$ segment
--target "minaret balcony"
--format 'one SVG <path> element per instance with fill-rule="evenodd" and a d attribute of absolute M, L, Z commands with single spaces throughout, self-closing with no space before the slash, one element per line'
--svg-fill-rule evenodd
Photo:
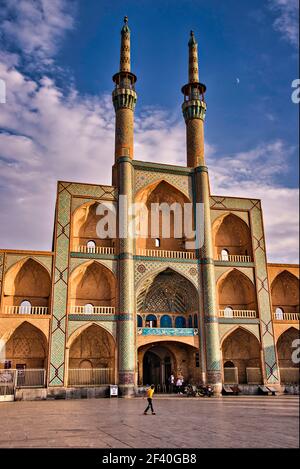
<path fill-rule="evenodd" d="M 182 110 L 184 118 L 187 123 L 188 120 L 195 119 L 200 119 L 204 121 L 206 113 L 206 104 L 205 102 L 198 99 L 189 99 L 182 104 Z"/>

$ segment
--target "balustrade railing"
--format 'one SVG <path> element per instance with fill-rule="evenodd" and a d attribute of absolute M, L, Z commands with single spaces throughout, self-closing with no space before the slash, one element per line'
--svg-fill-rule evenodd
<path fill-rule="evenodd" d="M 5 305 L 2 310 L 4 314 L 19 315 L 48 315 L 49 313 L 49 308 L 45 306 L 29 306 L 31 305 L 25 306 L 15 306 Z"/>
<path fill-rule="evenodd" d="M 225 256 L 221 254 L 218 254 L 218 261 L 231 262 L 248 263 L 252 262 L 251 256 L 243 255 L 231 255 L 229 254 Z"/>
<path fill-rule="evenodd" d="M 300 320 L 300 313 L 298 312 L 276 312 L 274 313 L 273 314 L 273 319 L 276 321 L 280 321 L 299 322 Z"/>
<path fill-rule="evenodd" d="M 110 254 L 114 255 L 115 253 L 115 248 L 113 247 L 107 247 L 101 246 L 89 247 L 85 245 L 83 245 L 76 248 L 75 247 L 75 252 L 83 253 L 88 254 Z"/>
<path fill-rule="evenodd" d="M 187 251 L 175 251 L 171 250 L 155 249 L 138 249 L 137 251 L 137 255 L 141 256 L 154 257 L 173 258 L 180 259 L 194 259 L 197 257 L 196 256 L 195 252 Z"/>
<path fill-rule="evenodd" d="M 219 317 L 226 318 L 257 318 L 257 312 L 254 310 L 228 310 L 228 312 L 225 308 L 225 310 L 221 309 L 223 310 L 219 310 Z"/>
<path fill-rule="evenodd" d="M 114 314 L 115 312 L 115 307 L 107 306 L 99 306 L 85 305 L 83 306 L 71 306 L 70 309 L 70 314 Z"/>

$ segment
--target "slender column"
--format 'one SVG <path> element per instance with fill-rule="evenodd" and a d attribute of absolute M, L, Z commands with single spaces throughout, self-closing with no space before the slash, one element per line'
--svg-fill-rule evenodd
<path fill-rule="evenodd" d="M 118 378 L 121 395 L 130 396 L 134 391 L 136 371 L 135 320 L 134 262 L 133 257 L 133 240 L 128 231 L 128 225 L 130 221 L 128 217 L 128 211 L 133 198 L 133 170 L 131 161 L 133 157 L 134 110 L 137 98 L 134 87 L 136 76 L 130 72 L 130 31 L 127 23 L 128 19 L 125 17 L 123 27 L 121 31 L 121 47 L 120 70 L 113 78 L 115 85 L 112 97 L 116 114 L 115 135 L 115 160 L 117 167 L 117 172 L 119 195 L 118 207 L 119 211 L 119 235 L 118 246 L 119 250 L 118 271 Z"/>
<path fill-rule="evenodd" d="M 208 171 L 205 164 L 204 145 L 204 124 L 206 109 L 204 98 L 206 86 L 199 82 L 197 42 L 192 31 L 189 42 L 189 83 L 183 86 L 184 101 L 182 109 L 186 124 L 187 146 L 187 166 L 195 168 L 194 189 L 196 203 L 202 204 L 203 210 L 199 212 L 196 209 L 197 217 L 201 213 L 203 218 L 197 221 L 198 239 L 203 238 L 203 245 L 199 247 L 199 259 L 201 266 L 201 291 L 203 295 L 203 320 L 199 323 L 205 326 L 200 331 L 200 343 L 205 343 L 206 361 L 206 375 L 202 378 L 214 386 L 217 393 L 221 391 L 221 356 L 219 342 L 218 322 L 215 287 L 215 280 L 210 209 L 210 193 Z M 205 229 L 202 238 L 200 232 L 201 228 Z M 203 355 L 203 346 L 200 351 Z"/>

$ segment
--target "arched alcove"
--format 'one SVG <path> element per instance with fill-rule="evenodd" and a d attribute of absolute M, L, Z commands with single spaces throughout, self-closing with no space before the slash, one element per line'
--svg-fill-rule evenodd
<path fill-rule="evenodd" d="M 237 269 L 233 269 L 228 273 L 224 274 L 218 281 L 218 295 L 219 309 L 229 311 L 229 307 L 232 310 L 246 310 L 257 311 L 257 304 L 255 286 L 247 276 Z"/>
<path fill-rule="evenodd" d="M 84 361 L 89 361 L 92 368 L 105 368 L 114 369 L 115 365 L 115 342 L 111 334 L 102 327 L 92 323 L 91 325 L 78 334 L 70 345 L 69 358 L 69 369 L 74 369 L 83 368 Z"/>
<path fill-rule="evenodd" d="M 257 370 L 255 374 L 259 376 L 261 373 L 260 348 L 260 344 L 256 337 L 251 333 L 239 327 L 228 335 L 223 342 L 222 347 L 223 366 L 228 368 L 228 363 L 232 363 L 238 370 L 238 382 L 241 384 L 247 383 L 247 368 L 251 369 L 251 373 L 253 376 L 253 368 Z"/>
<path fill-rule="evenodd" d="M 239 217 L 230 213 L 224 217 L 215 221 L 213 229 L 215 252 L 215 259 L 227 260 L 228 255 L 250 256 L 252 259 L 252 249 L 251 234 L 249 226 Z"/>
<path fill-rule="evenodd" d="M 299 338 L 300 340 L 299 330 L 293 327 L 291 327 L 281 334 L 277 341 L 277 351 L 281 380 L 282 384 L 299 384 L 299 365 L 298 361 L 299 353 Z"/>
<path fill-rule="evenodd" d="M 46 268 L 37 261 L 31 258 L 20 261 L 11 267 L 5 275 L 4 284 L 3 306 L 19 306 L 25 301 L 33 307 L 49 307 L 49 302 L 51 287 L 51 281 L 50 276 Z"/>
<path fill-rule="evenodd" d="M 273 310 L 275 312 L 277 308 L 281 308 L 283 311 L 283 313 L 294 313 L 299 312 L 299 282 L 298 278 L 289 272 L 285 270 L 276 276 L 272 283 L 271 288 L 271 296 L 272 300 Z"/>
<path fill-rule="evenodd" d="M 144 228 L 140 228 L 144 235 L 137 239 L 136 243 L 137 249 L 151 249 L 172 250 L 177 251 L 186 249 L 185 242 L 184 223 L 184 205 L 190 202 L 187 196 L 175 187 L 166 181 L 162 180 L 148 186 L 140 191 L 137 195 L 136 202 L 143 204 L 147 211 Z M 163 215 L 161 209 L 157 216 L 151 210 L 155 206 L 152 204 L 163 204 L 167 207 L 172 208 L 167 216 L 167 212 Z M 163 216 L 165 217 L 166 225 L 170 230 L 169 235 L 163 232 Z M 156 235 L 151 231 L 151 218 L 153 227 L 157 228 Z M 193 228 L 192 223 L 193 213 L 191 210 L 191 231 Z M 176 210 L 173 209 L 176 205 Z"/>
<path fill-rule="evenodd" d="M 76 209 L 72 217 L 72 229 L 71 250 L 76 251 L 91 252 L 98 247 L 113 247 L 115 243 L 115 239 L 111 238 L 100 239 L 99 233 L 97 229 L 97 225 L 106 214 L 107 216 L 107 211 L 97 211 L 98 208 L 102 201 L 96 201 L 84 204 Z M 109 205 L 107 210 L 111 211 L 111 207 Z"/>
<path fill-rule="evenodd" d="M 114 274 L 106 267 L 98 262 L 92 261 L 81 265 L 73 271 L 70 278 L 69 297 L 69 303 L 71 307 L 76 306 L 83 306 L 87 305 L 109 307 L 115 307 L 116 287 L 116 282 Z"/>
<path fill-rule="evenodd" d="M 21 368 L 23 367 L 27 369 L 46 369 L 47 354 L 48 352 L 47 340 L 43 332 L 33 325 L 25 321 L 21 325 L 17 327 L 7 342 L 5 348 L 5 360 L 11 363 L 11 368 Z"/>

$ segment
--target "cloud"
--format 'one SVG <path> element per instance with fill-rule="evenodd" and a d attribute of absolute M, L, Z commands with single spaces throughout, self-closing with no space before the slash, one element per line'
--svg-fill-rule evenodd
<path fill-rule="evenodd" d="M 275 20 L 273 24 L 276 31 L 280 32 L 283 38 L 289 42 L 294 46 L 298 47 L 299 37 L 299 5 L 298 0 L 269 0 L 269 6 L 272 11 L 277 14 L 277 18 Z"/>
<path fill-rule="evenodd" d="M 66 31 L 72 29 L 74 25 L 74 19 L 75 3 L 71 0 L 37 0 L 33 1 L 23 0 L 8 0 L 1 5 L 0 18 L 1 31 L 8 47 L 12 46 L 20 51 L 26 57 L 38 63 L 51 63 L 53 60 L 53 56 L 57 50 L 58 46 Z"/>
<path fill-rule="evenodd" d="M 0 77 L 5 80 L 7 87 L 7 103 L 1 105 L 0 124 L 0 229 L 1 248 L 51 250 L 57 180 L 62 180 L 101 184 L 110 184 L 114 150 L 114 113 L 110 95 L 99 96 L 80 95 L 73 86 L 67 91 L 61 90 L 45 71 L 41 79 L 30 76 L 20 67 L 24 54 L 10 49 L 0 53 Z M 263 202 L 269 259 L 273 261 L 293 262 L 297 260 L 298 223 L 297 190 L 278 186 L 275 181 L 285 166 L 285 156 L 292 151 L 282 140 L 278 139 L 232 155 L 224 155 L 219 148 L 209 142 L 206 143 L 206 153 L 210 171 L 213 194 L 261 198 Z M 18 47 L 45 63 L 52 60 L 63 34 L 73 26 L 73 16 L 63 13 L 66 2 L 61 0 L 31 2 L 10 0 L 5 7 L 15 21 L 3 19 L 6 37 L 14 35 Z M 176 112 L 170 113 L 156 107 L 149 107 L 137 110 L 135 129 L 135 158 L 146 161 L 185 165 L 185 125 Z M 31 16 L 32 4 L 37 5 L 37 11 Z"/>
<path fill-rule="evenodd" d="M 81 96 L 73 89 L 66 95 L 46 76 L 36 82 L 14 68 L 1 63 L 0 73 L 9 85 L 6 105 L 1 107 L 0 125 L 3 130 L 0 136 L 0 200 L 1 218 L 0 235 L 3 248 L 50 249 L 52 237 L 56 183 L 58 179 L 100 184 L 110 184 L 114 147 L 114 113 L 110 96 L 95 97 Z M 279 261 L 295 261 L 297 257 L 297 190 L 293 189 L 276 187 L 274 177 L 282 172 L 284 157 L 293 148 L 287 148 L 283 141 L 276 140 L 230 156 L 221 154 L 217 147 L 206 143 L 206 150 L 212 185 L 213 194 L 262 198 L 264 207 L 269 259 Z M 185 126 L 183 121 L 177 122 L 176 117 L 156 108 L 146 108 L 139 113 L 136 120 L 135 145 L 135 159 L 185 165 Z"/>
<path fill-rule="evenodd" d="M 298 262 L 299 254 L 298 234 L 299 230 L 299 192 L 297 188 L 281 187 L 273 181 L 275 177 L 285 171 L 284 158 L 287 153 L 292 152 L 293 148 L 287 148 L 282 140 L 260 145 L 254 149 L 229 156 L 219 156 L 217 151 L 213 152 L 208 160 L 213 194 L 261 199 L 264 218 L 264 223 L 266 238 L 268 261 L 293 263 Z"/>

